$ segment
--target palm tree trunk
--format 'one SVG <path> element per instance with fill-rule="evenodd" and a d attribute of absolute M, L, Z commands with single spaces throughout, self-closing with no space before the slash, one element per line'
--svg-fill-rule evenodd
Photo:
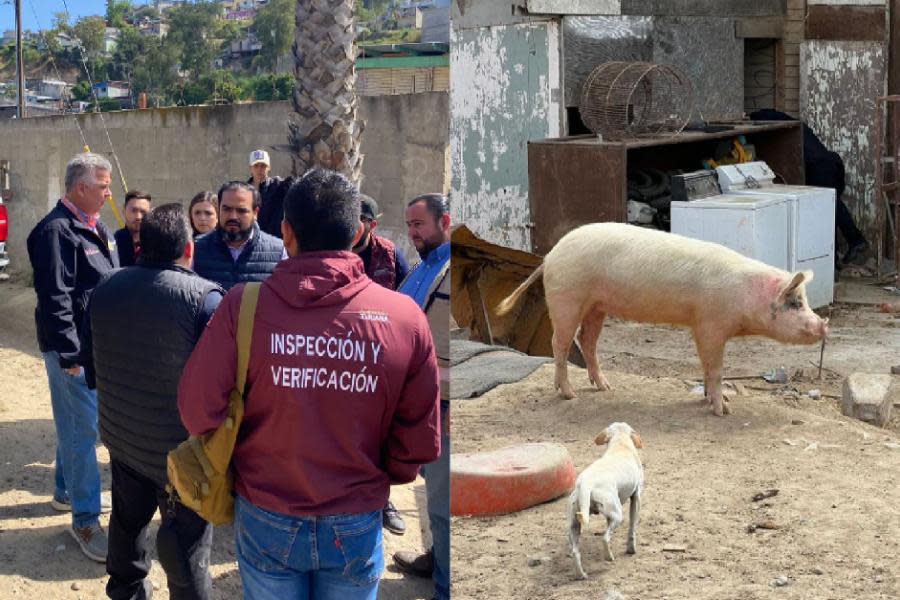
<path fill-rule="evenodd" d="M 362 155 L 359 151 L 360 139 L 365 123 L 357 118 L 357 96 L 355 90 L 355 60 L 356 56 L 354 0 L 297 0 L 295 19 L 295 38 L 292 48 L 296 86 L 292 97 L 293 109 L 289 123 L 289 141 L 293 155 L 294 172 L 300 174 L 315 166 L 331 169 L 342 173 L 358 185 L 361 177 Z"/>

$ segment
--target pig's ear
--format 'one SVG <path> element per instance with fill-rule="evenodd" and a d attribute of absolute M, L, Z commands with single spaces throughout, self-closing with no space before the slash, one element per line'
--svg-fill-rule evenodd
<path fill-rule="evenodd" d="M 605 445 L 609 442 L 609 437 L 606 431 L 603 431 L 595 438 L 594 443 L 599 446 Z"/>
<path fill-rule="evenodd" d="M 636 432 L 632 432 L 631 434 L 631 438 L 636 448 L 641 449 L 642 447 L 642 441 L 640 437 Z"/>
<path fill-rule="evenodd" d="M 811 271 L 807 271 L 794 273 L 789 282 L 780 289 L 778 297 L 778 303 L 783 303 L 787 298 L 791 294 L 796 290 L 798 286 L 811 278 Z M 810 274 L 809 278 L 807 278 L 807 274 Z"/>

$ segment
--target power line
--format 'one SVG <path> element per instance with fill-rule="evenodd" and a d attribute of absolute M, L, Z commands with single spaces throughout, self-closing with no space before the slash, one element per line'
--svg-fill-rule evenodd
<path fill-rule="evenodd" d="M 35 22 L 38 27 L 38 32 L 48 45 L 48 52 L 53 69 L 58 81 L 63 81 L 61 74 L 57 66 L 54 55 L 47 41 L 44 30 L 41 28 L 40 21 L 32 0 L 29 0 L 29 4 L 35 17 Z M 73 115 L 73 117 L 84 147 L 88 147 L 88 144 L 82 127 L 81 127 L 79 119 Z M 68 100 L 69 109 L 73 108 L 68 96 L 63 88 L 63 96 L 65 100 Z"/>
<path fill-rule="evenodd" d="M 79 39 L 77 45 L 88 81 L 94 101 L 95 106 L 100 117 L 108 142 L 110 150 L 119 173 L 123 188 L 126 192 L 128 190 L 123 171 L 117 155 L 115 151 L 103 113 L 100 109 L 99 102 L 85 55 L 83 45 Z M 67 20 L 71 20 L 69 9 L 66 0 L 62 0 L 66 15 Z M 121 226 L 122 223 L 121 218 L 116 207 L 112 205 L 113 211 Z"/>

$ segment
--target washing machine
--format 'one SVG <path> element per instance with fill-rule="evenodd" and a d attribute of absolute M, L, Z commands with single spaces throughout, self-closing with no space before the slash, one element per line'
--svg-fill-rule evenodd
<path fill-rule="evenodd" d="M 828 188 L 779 184 L 774 183 L 775 174 L 764 161 L 719 167 L 716 169 L 719 182 L 723 192 L 753 197 L 777 197 L 786 199 L 790 202 L 789 221 L 788 269 L 792 272 L 810 270 L 814 273 L 814 280 L 805 286 L 810 307 L 816 308 L 833 303 L 834 290 L 835 236 L 835 190 Z"/>
<path fill-rule="evenodd" d="M 784 270 L 789 266 L 788 237 L 788 224 L 791 205 L 789 198 L 773 196 L 724 193 L 720 195 L 685 202 L 675 201 L 671 202 L 671 232 L 695 239 L 716 243 L 731 249 L 743 255 Z"/>

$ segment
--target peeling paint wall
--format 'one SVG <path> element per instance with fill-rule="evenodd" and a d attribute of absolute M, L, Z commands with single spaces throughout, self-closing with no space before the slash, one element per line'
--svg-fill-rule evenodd
<path fill-rule="evenodd" d="M 509 247 L 525 250 L 530 249 L 527 155 L 527 141 L 560 136 L 560 29 L 557 21 L 543 21 L 524 24 L 468 29 L 454 29 L 451 33 L 450 149 L 451 157 L 451 206 L 453 221 L 467 225 L 475 234 L 489 241 Z"/>
<path fill-rule="evenodd" d="M 846 165 L 846 189 L 843 198 L 861 228 L 871 240 L 875 216 L 874 184 L 875 98 L 885 94 L 887 75 L 884 45 L 876 42 L 813 40 L 803 41 L 801 49 L 800 105 L 802 117 L 830 150 L 838 152 Z"/>

